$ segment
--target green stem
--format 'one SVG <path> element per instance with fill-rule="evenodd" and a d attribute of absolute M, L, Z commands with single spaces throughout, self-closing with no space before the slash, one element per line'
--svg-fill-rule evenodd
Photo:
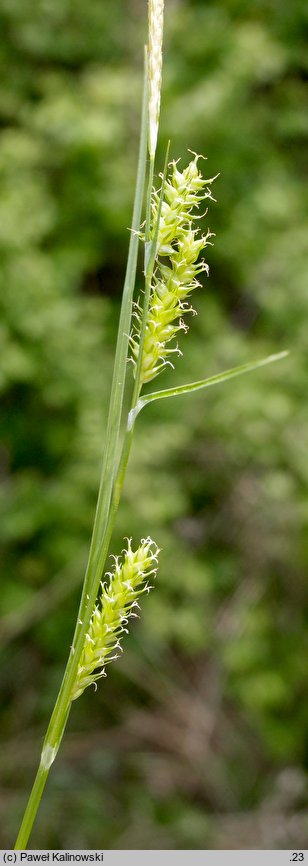
<path fill-rule="evenodd" d="M 56 756 L 63 735 L 70 710 L 71 703 L 70 700 L 66 712 L 62 716 L 61 711 L 60 693 L 51 718 L 45 739 L 40 763 L 29 798 L 15 846 L 15 850 L 25 850 L 47 779 L 50 767 Z M 125 434 L 121 456 L 117 472 L 104 541 L 103 555 L 106 559 L 117 512 L 133 438 L 133 425 Z M 79 653 L 79 641 L 75 652 L 79 659 L 83 644 Z M 134 404 L 132 400 L 132 409 Z"/>
<path fill-rule="evenodd" d="M 135 282 L 139 236 L 145 179 L 147 146 L 147 55 L 145 65 L 139 156 L 132 225 L 119 325 L 107 428 L 104 462 L 101 478 L 89 556 L 76 627 L 70 654 L 55 706 L 50 721 L 44 742 L 40 763 L 16 842 L 16 850 L 25 850 L 36 815 L 50 767 L 56 756 L 63 735 L 70 710 L 72 690 L 82 649 L 97 595 L 99 584 L 107 555 L 132 438 L 132 432 L 125 435 L 130 440 L 125 465 L 121 462 L 115 484 L 117 495 L 113 496 L 113 490 L 125 385 L 133 293 Z"/>
<path fill-rule="evenodd" d="M 40 802 L 48 775 L 48 769 L 45 769 L 40 765 L 32 788 L 24 815 L 22 824 L 15 845 L 15 850 L 25 850 L 30 833 L 32 828 L 34 817 L 36 814 L 39 802 Z"/>

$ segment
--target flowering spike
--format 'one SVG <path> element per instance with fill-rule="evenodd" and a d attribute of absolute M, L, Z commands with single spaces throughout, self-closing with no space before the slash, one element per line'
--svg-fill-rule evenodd
<path fill-rule="evenodd" d="M 204 179 L 198 168 L 199 155 L 195 154 L 194 158 L 182 172 L 178 169 L 176 160 L 171 163 L 171 174 L 165 183 L 158 230 L 156 259 L 147 317 L 140 374 L 141 385 L 156 377 L 170 361 L 169 356 L 175 353 L 181 354 L 178 348 L 168 346 L 179 330 L 187 331 L 187 326 L 183 321 L 183 315 L 188 312 L 196 312 L 186 303 L 186 299 L 200 284 L 196 278 L 202 272 L 208 273 L 208 264 L 202 259 L 198 259 L 201 252 L 210 242 L 212 235 L 209 230 L 205 236 L 200 236 L 199 229 L 194 227 L 194 223 L 200 216 L 192 211 L 198 209 L 201 201 L 208 198 L 213 200 L 210 185 L 215 178 Z M 142 315 L 140 307 L 137 303 L 133 312 L 138 324 L 129 338 L 135 369 L 138 360 Z M 152 217 L 151 238 L 155 237 L 160 197 L 158 191 L 154 190 L 152 196 Z"/>
<path fill-rule="evenodd" d="M 149 150 L 150 158 L 154 159 L 156 148 L 160 108 L 161 79 L 162 75 L 162 53 L 163 31 L 164 0 L 149 0 L 148 7 L 149 29 Z"/>
<path fill-rule="evenodd" d="M 114 572 L 108 575 L 110 581 L 101 583 L 101 590 L 99 602 L 94 608 L 89 626 L 89 630 L 86 635 L 71 699 L 76 700 L 86 688 L 102 677 L 106 676 L 105 665 L 119 656 L 113 654 L 115 650 L 122 650 L 120 642 L 123 635 L 129 631 L 124 626 L 130 618 L 136 616 L 135 610 L 138 605 L 137 599 L 143 592 L 148 592 L 150 588 L 147 579 L 150 575 L 155 576 L 157 570 L 156 565 L 159 551 L 152 539 L 148 538 L 142 540 L 137 550 L 133 551 L 131 547 L 131 541 L 127 539 L 127 550 L 123 551 L 123 560 L 121 564 L 119 557 L 114 557 L 115 563 Z"/>

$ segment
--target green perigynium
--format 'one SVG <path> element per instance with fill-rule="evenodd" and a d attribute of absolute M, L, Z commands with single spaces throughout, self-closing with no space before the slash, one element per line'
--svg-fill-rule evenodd
<path fill-rule="evenodd" d="M 188 312 L 195 312 L 186 300 L 194 289 L 200 285 L 197 277 L 202 272 L 208 273 L 208 265 L 203 259 L 199 259 L 200 252 L 210 243 L 211 231 L 202 236 L 195 222 L 201 217 L 197 211 L 201 202 L 206 199 L 213 199 L 210 186 L 214 178 L 204 179 L 198 167 L 198 158 L 197 154 L 187 167 L 181 172 L 174 161 L 171 165 L 171 175 L 165 182 L 158 229 L 155 265 L 151 288 L 150 301 L 147 316 L 140 375 L 141 385 L 156 377 L 169 361 L 169 356 L 174 353 L 180 353 L 178 346 L 169 347 L 179 330 L 188 330 L 182 316 Z M 130 339 L 135 369 L 139 353 L 141 322 L 141 309 L 137 303 L 135 309 L 137 326 Z M 154 189 L 152 196 L 152 216 L 151 239 L 155 237 L 159 208 L 160 194 Z"/>
<path fill-rule="evenodd" d="M 99 601 L 93 612 L 81 656 L 76 679 L 72 695 L 72 700 L 78 698 L 86 688 L 105 675 L 105 665 L 118 657 L 118 651 L 122 651 L 120 640 L 127 631 L 126 625 L 129 619 L 137 615 L 138 605 L 138 597 L 151 588 L 147 581 L 150 576 L 155 576 L 157 570 L 156 565 L 159 551 L 156 545 L 151 539 L 147 538 L 142 540 L 137 550 L 133 552 L 130 540 L 121 563 L 119 557 L 115 557 L 115 566 L 113 572 L 107 575 L 109 580 L 101 583 L 101 592 Z"/>

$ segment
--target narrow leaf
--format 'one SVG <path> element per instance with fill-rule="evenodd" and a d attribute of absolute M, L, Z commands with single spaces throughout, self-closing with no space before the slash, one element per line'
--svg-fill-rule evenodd
<path fill-rule="evenodd" d="M 178 396 L 216 385 L 235 377 L 252 371 L 256 369 L 285 358 L 290 352 L 284 351 L 254 362 L 250 362 L 230 369 L 214 376 L 192 383 L 150 393 L 139 398 L 136 405 L 129 415 L 128 429 L 131 429 L 137 416 L 143 407 L 156 400 Z"/>

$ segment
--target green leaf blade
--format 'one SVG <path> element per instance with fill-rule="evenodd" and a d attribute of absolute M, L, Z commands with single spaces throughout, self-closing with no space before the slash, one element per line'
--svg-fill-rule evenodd
<path fill-rule="evenodd" d="M 136 405 L 130 413 L 129 418 L 128 429 L 131 429 L 138 414 L 145 405 L 160 399 L 164 399 L 179 396 L 219 384 L 243 374 L 250 372 L 274 362 L 281 360 L 289 355 L 289 351 L 282 351 L 282 352 L 271 355 L 257 361 L 251 362 L 232 368 L 223 372 L 199 381 L 178 386 L 172 388 L 154 392 L 145 395 L 138 400 Z"/>

